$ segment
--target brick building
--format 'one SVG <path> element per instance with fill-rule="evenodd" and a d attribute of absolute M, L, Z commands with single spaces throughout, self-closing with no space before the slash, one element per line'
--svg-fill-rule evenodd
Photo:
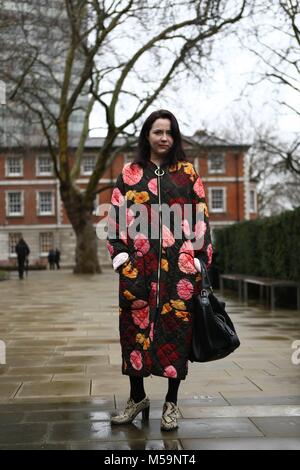
<path fill-rule="evenodd" d="M 58 247 L 61 252 L 61 264 L 67 266 L 73 265 L 75 245 L 75 236 L 60 199 L 58 180 L 54 177 L 51 159 L 46 148 L 41 147 L 28 150 L 14 148 L 13 151 L 3 147 L 0 151 L 0 265 L 15 264 L 15 245 L 21 234 L 31 248 L 30 264 L 46 263 L 49 249 Z M 255 183 L 249 180 L 245 155 L 249 146 L 230 143 L 208 134 L 200 130 L 192 137 L 184 137 L 184 144 L 187 154 L 201 176 L 205 187 L 210 217 L 212 238 L 216 229 L 241 221 L 251 219 L 257 216 Z M 89 138 L 86 144 L 85 153 L 81 168 L 81 174 L 77 182 L 80 188 L 84 189 L 92 172 L 102 140 L 101 138 Z M 125 153 L 117 155 L 112 164 L 105 172 L 99 182 L 99 189 L 115 181 L 124 164 L 132 159 L 132 155 Z M 101 264 L 111 264 L 104 240 L 99 240 L 99 255 Z M 95 201 L 95 206 L 102 203 L 110 203 L 111 188 L 100 193 Z M 95 215 L 95 225 L 101 220 Z M 119 145 L 123 142 L 119 141 L 115 145 Z"/>

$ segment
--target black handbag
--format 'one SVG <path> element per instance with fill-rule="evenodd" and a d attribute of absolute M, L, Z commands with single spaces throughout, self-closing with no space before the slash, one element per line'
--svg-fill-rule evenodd
<path fill-rule="evenodd" d="M 202 288 L 200 293 L 194 296 L 193 327 L 193 332 L 191 348 L 189 358 L 190 362 L 206 362 L 221 359 L 227 356 L 240 346 L 240 342 L 232 322 L 225 309 L 225 303 L 217 299 L 213 292 L 206 267 L 204 262 L 200 259 L 202 282 Z"/>

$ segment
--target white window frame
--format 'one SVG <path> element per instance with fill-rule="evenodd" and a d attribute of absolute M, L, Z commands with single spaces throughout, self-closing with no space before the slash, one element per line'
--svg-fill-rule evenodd
<path fill-rule="evenodd" d="M 209 212 L 214 213 L 226 213 L 227 209 L 227 188 L 225 187 L 216 186 L 214 187 L 210 187 L 208 188 L 209 192 Z M 212 207 L 213 197 L 213 192 L 214 190 L 218 190 L 223 192 L 223 207 L 221 208 L 214 208 Z"/>
<path fill-rule="evenodd" d="M 23 158 L 20 156 L 15 156 L 11 155 L 13 156 L 7 156 L 5 162 L 5 173 L 6 177 L 12 178 L 17 177 L 23 177 Z M 9 161 L 13 159 L 16 159 L 20 161 L 20 172 L 16 173 L 11 173 L 10 170 L 9 165 Z"/>
<path fill-rule="evenodd" d="M 252 213 L 256 213 L 257 211 L 257 194 L 256 189 L 250 188 L 249 195 L 249 212 Z M 255 194 L 254 195 L 254 208 L 251 207 L 251 193 Z"/>
<path fill-rule="evenodd" d="M 81 166 L 81 174 L 85 176 L 89 176 L 93 173 L 96 163 L 97 158 L 96 155 L 84 155 L 82 159 Z M 95 164 L 93 170 L 85 170 L 84 165 L 84 160 L 89 158 L 93 158 L 95 160 Z"/>
<path fill-rule="evenodd" d="M 14 248 L 14 250 L 12 253 L 11 249 L 11 242 L 10 244 L 11 239 L 11 235 L 15 235 L 18 240 L 22 237 L 22 233 L 20 232 L 10 232 L 8 235 L 8 254 L 9 258 L 16 258 L 17 256 L 17 255 Z M 17 242 L 15 245 L 16 246 Z"/>
<path fill-rule="evenodd" d="M 23 217 L 24 215 L 24 191 L 22 190 L 9 190 L 11 191 L 6 191 L 5 195 L 6 203 L 6 216 L 9 217 Z M 19 213 L 10 213 L 9 208 L 9 194 L 13 194 L 11 193 L 17 193 L 21 194 L 21 212 Z"/>
<path fill-rule="evenodd" d="M 52 239 L 52 244 L 50 240 L 50 245 L 52 246 L 48 249 L 54 249 L 54 236 L 53 232 L 40 232 L 39 235 L 39 248 L 40 256 L 43 257 L 48 256 L 49 250 L 47 251 L 42 251 L 42 236 L 45 235 L 51 235 L 50 239 Z"/>
<path fill-rule="evenodd" d="M 55 214 L 55 206 L 54 191 L 50 190 L 39 190 L 37 191 L 36 192 L 36 204 L 37 214 L 39 217 L 50 216 L 54 216 Z M 40 209 L 40 194 L 43 193 L 47 193 L 51 194 L 51 212 L 41 212 Z"/>
<path fill-rule="evenodd" d="M 53 163 L 51 157 L 45 155 L 45 156 L 40 155 L 42 156 L 36 156 L 36 175 L 39 176 L 53 176 Z M 40 160 L 45 159 L 47 159 L 46 158 L 50 160 L 51 167 L 51 171 L 41 171 L 40 168 Z"/>
<path fill-rule="evenodd" d="M 216 152 L 214 153 L 208 154 L 208 173 L 211 174 L 222 174 L 226 173 L 226 167 L 225 154 L 222 152 Z M 212 168 L 212 164 L 213 156 L 215 155 L 222 156 L 223 160 L 223 165 L 221 169 L 214 169 Z"/>

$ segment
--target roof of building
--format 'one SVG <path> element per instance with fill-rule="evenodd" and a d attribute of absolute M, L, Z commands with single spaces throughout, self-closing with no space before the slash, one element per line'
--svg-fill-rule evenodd
<path fill-rule="evenodd" d="M 237 148 L 247 150 L 250 148 L 250 144 L 244 144 L 226 140 L 204 130 L 197 130 L 194 135 L 190 136 L 183 135 L 183 141 L 190 146 L 190 148 L 198 146 L 204 148 Z M 137 142 L 137 139 L 131 138 L 131 140 L 126 139 L 123 135 L 116 138 L 113 144 L 114 148 L 123 147 L 131 148 L 136 146 Z M 94 149 L 101 148 L 105 142 L 105 137 L 88 137 L 85 144 L 85 149 Z M 30 145 L 27 140 L 27 147 L 34 148 L 47 148 L 47 144 L 42 144 L 41 141 L 36 141 Z M 76 148 L 79 142 L 79 138 L 74 138 L 70 138 L 70 148 Z M 24 148 L 24 146 L 15 144 L 9 148 Z M 1 145 L 2 149 L 8 148 L 6 145 Z"/>
<path fill-rule="evenodd" d="M 214 133 L 209 133 L 204 130 L 197 130 L 193 136 L 189 136 L 183 135 L 183 140 L 192 146 L 198 145 L 202 147 L 236 147 L 243 148 L 246 150 L 251 146 L 248 144 L 244 144 L 238 143 L 220 138 L 213 134 Z M 86 148 L 93 148 L 102 146 L 105 138 L 103 137 L 89 137 L 86 142 Z M 115 147 L 122 146 L 127 143 L 124 137 L 119 137 L 115 140 L 114 145 Z"/>

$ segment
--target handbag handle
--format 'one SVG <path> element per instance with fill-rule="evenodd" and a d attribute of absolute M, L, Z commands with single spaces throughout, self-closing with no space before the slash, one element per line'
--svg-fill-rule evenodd
<path fill-rule="evenodd" d="M 213 291 L 213 289 L 211 284 L 206 266 L 204 261 L 200 258 L 198 258 L 200 262 L 201 267 L 202 283 L 202 288 L 205 289 L 210 290 L 211 294 Z"/>

